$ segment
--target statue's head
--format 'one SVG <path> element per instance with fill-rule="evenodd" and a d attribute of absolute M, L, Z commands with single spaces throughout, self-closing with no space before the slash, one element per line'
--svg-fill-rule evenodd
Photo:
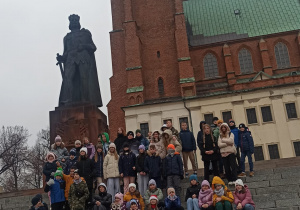
<path fill-rule="evenodd" d="M 80 17 L 77 15 L 73 14 L 69 16 L 69 21 L 70 21 L 69 25 L 69 29 L 72 31 L 73 30 L 79 29 L 81 28 L 80 21 L 79 23 Z"/>

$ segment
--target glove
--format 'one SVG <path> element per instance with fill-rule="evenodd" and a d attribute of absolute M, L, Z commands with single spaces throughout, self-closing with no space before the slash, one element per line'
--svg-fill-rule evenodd
<path fill-rule="evenodd" d="M 48 180 L 47 185 L 51 186 L 52 185 L 54 184 L 54 180 L 53 179 L 49 179 L 49 182 Z"/>
<path fill-rule="evenodd" d="M 51 172 L 50 176 L 54 177 L 55 173 L 56 172 Z"/>

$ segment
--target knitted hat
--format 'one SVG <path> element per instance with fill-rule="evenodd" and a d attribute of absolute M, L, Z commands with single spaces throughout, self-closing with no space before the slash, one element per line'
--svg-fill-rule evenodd
<path fill-rule="evenodd" d="M 58 168 L 55 173 L 54 176 L 54 177 L 58 176 L 63 177 L 63 172 L 61 168 Z"/>
<path fill-rule="evenodd" d="M 235 182 L 235 186 L 239 185 L 244 187 L 244 184 L 242 180 L 241 179 L 237 179 Z"/>
<path fill-rule="evenodd" d="M 173 187 L 169 187 L 167 190 L 168 195 L 170 192 L 174 192 L 175 194 L 175 189 Z"/>
<path fill-rule="evenodd" d="M 189 181 L 196 180 L 198 183 L 197 175 L 193 174 L 189 177 Z"/>
<path fill-rule="evenodd" d="M 109 148 L 115 148 L 116 150 L 116 145 L 114 143 L 110 143 Z"/>
<path fill-rule="evenodd" d="M 96 146 L 96 150 L 99 148 L 103 150 L 103 145 L 101 144 L 97 144 Z"/>
<path fill-rule="evenodd" d="M 151 195 L 149 199 L 149 202 L 154 199 L 155 200 L 159 201 L 158 200 L 157 195 Z"/>
<path fill-rule="evenodd" d="M 201 184 L 201 187 L 205 185 L 209 187 L 210 187 L 210 183 L 206 180 L 203 180 Z"/>
<path fill-rule="evenodd" d="M 99 191 L 101 190 L 99 190 L 100 186 L 102 186 L 106 189 L 104 190 L 107 190 L 107 186 L 103 183 L 100 183 L 97 188 Z"/>
<path fill-rule="evenodd" d="M 220 123 L 222 124 L 224 121 L 220 119 L 221 120 L 217 120 L 217 124 L 221 124 Z"/>
<path fill-rule="evenodd" d="M 123 202 L 123 194 L 119 192 L 117 194 L 116 192 L 115 198 L 118 198 L 122 201 L 118 202 L 122 204 Z"/>
<path fill-rule="evenodd" d="M 161 130 L 162 132 L 164 128 L 168 128 L 166 124 L 163 124 L 162 128 L 161 126 Z"/>
<path fill-rule="evenodd" d="M 246 128 L 245 124 L 243 123 L 242 122 L 239 126 L 239 128 Z"/>
<path fill-rule="evenodd" d="M 131 199 L 130 201 L 130 205 L 132 205 L 134 202 L 137 206 L 137 200 L 135 199 Z"/>
<path fill-rule="evenodd" d="M 134 138 L 134 134 L 133 131 L 129 131 L 128 133 L 127 131 L 127 136 L 132 135 Z"/>
<path fill-rule="evenodd" d="M 230 123 L 231 122 L 235 123 L 236 122 L 232 119 L 229 119 L 228 123 L 229 122 Z"/>
<path fill-rule="evenodd" d="M 71 149 L 70 151 L 70 155 L 76 156 L 76 150 L 75 149 Z"/>
<path fill-rule="evenodd" d="M 151 179 L 148 184 L 149 184 L 149 186 L 153 184 L 153 185 L 157 186 L 156 183 L 157 182 L 153 179 Z"/>
<path fill-rule="evenodd" d="M 213 117 L 212 121 L 214 122 L 215 121 L 219 120 L 218 117 Z"/>
<path fill-rule="evenodd" d="M 136 133 L 141 133 L 141 130 L 139 129 L 137 129 L 135 133 L 138 134 Z"/>
<path fill-rule="evenodd" d="M 79 170 L 77 168 L 75 171 L 74 169 L 74 174 L 79 174 Z"/>
<path fill-rule="evenodd" d="M 123 149 L 127 147 L 128 148 L 129 148 L 129 144 L 128 143 L 124 143 L 123 145 Z"/>
<path fill-rule="evenodd" d="M 134 183 L 130 183 L 128 188 L 133 187 L 136 189 L 136 185 Z"/>
<path fill-rule="evenodd" d="M 87 148 L 86 147 L 82 147 L 80 150 L 80 152 L 84 151 L 86 155 L 87 153 Z"/>
<path fill-rule="evenodd" d="M 81 146 L 81 141 L 80 140 L 76 140 L 75 142 L 75 146 L 76 144 L 80 144 Z"/>
<path fill-rule="evenodd" d="M 145 150 L 145 146 L 144 145 L 140 145 L 139 148 L 140 149 L 141 149 Z"/>
<path fill-rule="evenodd" d="M 55 139 L 55 142 L 62 141 L 61 137 L 58 135 L 57 135 Z"/>
<path fill-rule="evenodd" d="M 168 151 L 170 149 L 175 150 L 175 146 L 173 144 L 169 144 L 167 148 Z"/>
<path fill-rule="evenodd" d="M 37 204 L 40 200 L 40 198 L 39 198 L 35 196 L 35 197 L 32 198 L 31 202 L 33 206 L 37 205 Z"/>

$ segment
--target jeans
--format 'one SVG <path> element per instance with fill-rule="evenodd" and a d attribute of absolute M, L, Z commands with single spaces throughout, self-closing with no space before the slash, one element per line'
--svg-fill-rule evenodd
<path fill-rule="evenodd" d="M 170 187 L 174 187 L 176 195 L 179 196 L 181 195 L 181 190 L 180 181 L 181 183 L 180 176 L 178 175 L 169 175 L 171 176 L 167 176 L 167 188 Z"/>
<path fill-rule="evenodd" d="M 255 208 L 250 204 L 246 204 L 243 209 L 246 210 L 254 210 Z"/>
<path fill-rule="evenodd" d="M 113 196 L 114 197 L 117 192 L 120 192 L 120 188 L 119 177 L 116 177 L 112 178 L 108 178 L 107 181 L 107 192 Z"/>
<path fill-rule="evenodd" d="M 200 210 L 199 207 L 198 199 L 196 198 L 192 199 L 194 198 L 188 198 L 187 203 L 187 210 Z"/>
<path fill-rule="evenodd" d="M 204 179 L 208 181 L 209 181 L 209 169 L 210 161 L 204 161 Z M 213 168 L 213 172 L 214 176 L 219 176 L 219 174 L 217 160 L 213 161 L 211 161 L 212 163 Z"/>
<path fill-rule="evenodd" d="M 149 176 L 147 175 L 141 175 L 138 173 L 137 175 L 138 189 L 142 197 L 143 195 L 144 197 L 144 193 L 146 192 L 149 179 Z"/>
<path fill-rule="evenodd" d="M 227 156 L 222 158 L 223 160 L 226 176 L 226 177 L 229 182 L 236 181 L 237 177 L 236 161 L 236 157 L 235 154 L 232 153 Z"/>
<path fill-rule="evenodd" d="M 250 172 L 254 171 L 253 170 L 253 166 L 252 155 L 249 150 L 248 152 L 247 150 L 247 152 L 241 152 L 241 161 L 240 159 L 241 168 L 242 172 L 245 172 L 245 158 L 247 155 L 248 159 L 248 160 L 250 168 Z"/>

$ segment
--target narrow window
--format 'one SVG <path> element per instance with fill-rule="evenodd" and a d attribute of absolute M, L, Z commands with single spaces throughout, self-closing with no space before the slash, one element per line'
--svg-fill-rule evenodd
<path fill-rule="evenodd" d="M 180 127 L 181 129 L 181 123 L 184 122 L 187 124 L 187 129 L 189 129 L 189 126 L 188 117 L 181 117 L 183 118 L 179 118 Z"/>
<path fill-rule="evenodd" d="M 240 50 L 238 55 L 240 67 L 240 70 L 242 74 L 251 73 L 253 72 L 253 65 L 251 53 L 246 49 L 244 48 Z"/>
<path fill-rule="evenodd" d="M 271 159 L 279 159 L 280 157 L 279 153 L 278 146 L 277 144 L 272 144 L 274 145 L 268 145 L 269 152 L 270 158 Z"/>
<path fill-rule="evenodd" d="M 213 54 L 209 53 L 204 57 L 203 64 L 204 62 L 204 68 L 205 78 L 214 78 L 218 76 L 219 76 L 217 60 L 215 56 Z"/>
<path fill-rule="evenodd" d="M 253 124 L 257 123 L 257 119 L 256 112 L 255 108 L 249 108 L 251 109 L 246 109 L 247 116 L 248 122 L 248 124 Z"/>
<path fill-rule="evenodd" d="M 227 112 L 222 112 L 223 120 L 224 122 L 229 123 L 229 120 L 232 119 L 232 115 L 231 111 L 225 111 Z"/>
<path fill-rule="evenodd" d="M 148 123 L 142 123 L 140 124 L 141 134 L 145 137 L 149 136 L 148 135 L 149 130 L 149 126 Z"/>
<path fill-rule="evenodd" d="M 296 142 L 293 142 L 294 148 L 294 149 L 296 156 L 300 156 L 300 141 Z"/>
<path fill-rule="evenodd" d="M 172 123 L 172 119 L 165 119 L 164 121 L 163 119 L 163 124 L 167 124 L 167 121 L 171 121 Z"/>
<path fill-rule="evenodd" d="M 263 106 L 265 107 L 261 107 L 261 110 L 263 122 L 269 122 L 273 121 L 271 110 L 270 106 Z"/>
<path fill-rule="evenodd" d="M 213 114 L 204 114 L 204 118 L 206 123 L 210 125 L 213 123 Z"/>
<path fill-rule="evenodd" d="M 262 146 L 255 146 L 254 151 L 254 155 L 255 161 L 259 161 L 264 160 L 264 157 L 263 150 Z"/>
<path fill-rule="evenodd" d="M 290 63 L 288 51 L 287 46 L 281 42 L 280 42 L 275 45 L 275 55 L 277 64 L 277 68 L 280 69 L 290 67 Z"/>
<path fill-rule="evenodd" d="M 158 86 L 159 94 L 163 94 L 164 92 L 164 87 L 163 80 L 164 79 L 160 78 L 158 80 Z"/>
<path fill-rule="evenodd" d="M 157 51 L 157 57 L 160 58 L 160 51 Z"/>
<path fill-rule="evenodd" d="M 286 108 L 286 112 L 287 112 L 288 119 L 293 119 L 297 118 L 297 113 L 295 103 L 289 103 L 285 104 Z"/>

